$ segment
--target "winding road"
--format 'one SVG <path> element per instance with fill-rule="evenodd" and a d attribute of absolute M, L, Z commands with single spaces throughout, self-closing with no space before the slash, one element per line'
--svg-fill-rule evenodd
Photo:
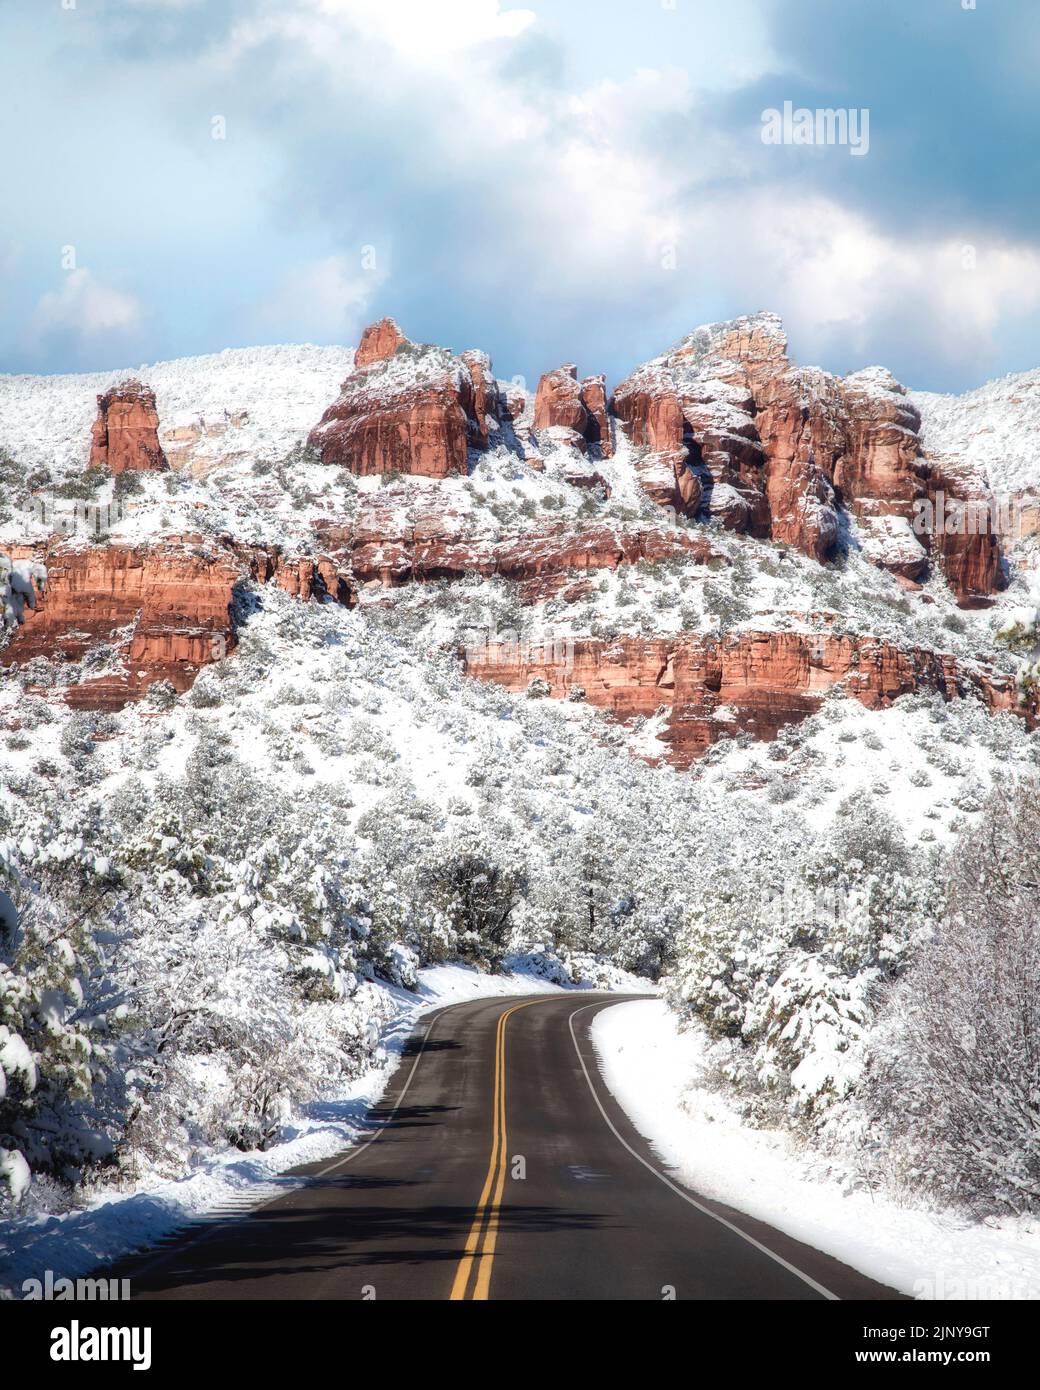
<path fill-rule="evenodd" d="M 779 1300 L 892 1299 L 899 1296 L 840 1262 L 740 1213 L 698 1197 L 673 1181 L 604 1086 L 588 1031 L 595 1014 L 627 996 L 554 994 L 480 1000 L 443 1009 L 421 1021 L 361 1142 L 336 1160 L 293 1170 L 301 1185 L 246 1215 L 218 1222 L 131 1263 L 125 1270 L 137 1299 L 222 1300 L 663 1300 Z"/>

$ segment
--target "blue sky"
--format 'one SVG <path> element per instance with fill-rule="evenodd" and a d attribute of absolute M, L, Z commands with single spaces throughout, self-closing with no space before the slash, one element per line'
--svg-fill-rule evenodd
<path fill-rule="evenodd" d="M 615 380 L 701 322 L 767 307 L 784 315 L 796 359 L 842 371 L 881 361 L 913 386 L 960 391 L 994 375 L 1040 365 L 1040 5 L 1027 0 L 714 0 L 233 0 L 0 0 L 4 215 L 0 227 L 0 371 L 97 370 L 242 345 L 284 341 L 353 342 L 367 321 L 390 312 L 413 338 L 492 351 L 499 374 L 529 378 L 566 359 Z M 761 112 L 784 104 L 869 110 L 870 147 L 764 145 Z"/>

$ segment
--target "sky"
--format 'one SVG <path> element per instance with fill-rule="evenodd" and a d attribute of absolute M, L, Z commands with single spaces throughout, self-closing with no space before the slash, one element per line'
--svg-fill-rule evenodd
<path fill-rule="evenodd" d="M 412 339 L 491 351 L 499 375 L 527 380 L 566 360 L 615 382 L 701 324 L 767 308 L 783 315 L 794 360 L 843 373 L 879 362 L 915 388 L 960 391 L 1040 362 L 1040 6 L 1033 0 L 492 0 L 0 0 L 0 373 L 104 370 L 236 347 L 281 342 L 354 343 L 366 323 L 389 313 Z M 860 143 L 819 143 L 767 142 L 768 116 L 789 108 L 852 112 Z"/>

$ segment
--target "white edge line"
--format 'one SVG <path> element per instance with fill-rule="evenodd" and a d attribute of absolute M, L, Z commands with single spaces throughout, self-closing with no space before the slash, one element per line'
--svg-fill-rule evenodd
<path fill-rule="evenodd" d="M 676 1194 L 703 1214 L 717 1222 L 780 1265 L 830 1301 L 841 1301 L 839 1297 L 733 1223 L 699 1202 L 689 1193 L 656 1168 L 634 1149 L 619 1132 L 605 1110 L 594 1086 L 578 1043 L 574 1028 L 574 1020 L 577 1015 L 589 1008 L 605 1006 L 599 1003 L 586 1005 L 572 1012 L 568 1019 L 569 1029 L 578 1059 L 593 1098 L 606 1124 L 620 1144 L 649 1171 Z"/>
<path fill-rule="evenodd" d="M 425 1047 L 434 1026 L 447 1009 L 440 1009 L 430 1021 L 423 1036 L 412 1066 L 387 1118 L 365 1142 L 352 1148 L 347 1155 L 310 1176 L 314 1178 L 320 1178 L 325 1176 L 350 1162 L 379 1138 L 381 1133 L 389 1126 L 401 1105 L 416 1073 L 417 1068 L 424 1054 Z"/>

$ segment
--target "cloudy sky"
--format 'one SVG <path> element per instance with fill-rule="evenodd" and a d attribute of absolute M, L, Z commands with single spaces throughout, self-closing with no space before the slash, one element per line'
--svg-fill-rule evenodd
<path fill-rule="evenodd" d="M 491 350 L 500 375 L 532 378 L 564 359 L 614 380 L 700 323 L 768 307 L 784 315 L 796 359 L 842 372 L 880 361 L 912 385 L 956 391 L 1040 363 L 1040 9 L 1035 0 L 622 0 L 392 0 L 0 0 L 0 74 L 4 211 L 0 224 L 0 372 L 105 369 L 234 346 L 290 341 L 353 343 L 365 322 L 389 312 L 414 339 Z M 785 105 L 869 110 L 869 146 L 764 144 L 762 113 Z"/>

